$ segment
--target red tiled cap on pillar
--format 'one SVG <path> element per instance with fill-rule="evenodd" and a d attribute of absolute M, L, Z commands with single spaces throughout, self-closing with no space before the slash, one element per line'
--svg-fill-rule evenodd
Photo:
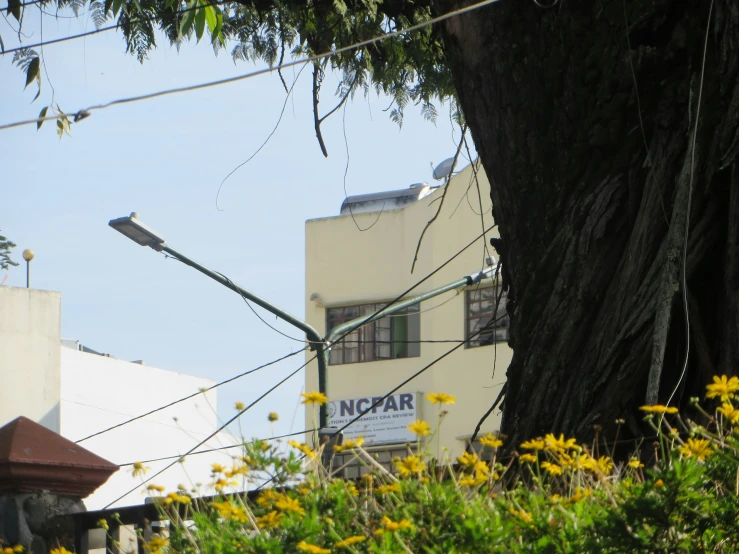
<path fill-rule="evenodd" d="M 118 466 L 98 456 L 28 418 L 21 416 L 0 428 L 0 494 L 10 492 L 29 492 L 47 491 L 54 494 L 77 497 L 86 497 L 107 481 L 110 476 L 118 470 Z"/>

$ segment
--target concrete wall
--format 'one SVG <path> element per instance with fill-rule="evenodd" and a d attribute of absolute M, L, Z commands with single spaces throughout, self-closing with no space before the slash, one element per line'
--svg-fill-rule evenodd
<path fill-rule="evenodd" d="M 473 177 L 472 166 L 468 166 L 451 180 L 441 213 L 425 235 L 414 273 L 410 272 L 416 246 L 424 226 L 438 208 L 443 189 L 403 209 L 355 215 L 356 225 L 350 215 L 312 220 L 306 222 L 306 320 L 323 334 L 326 330 L 326 307 L 390 301 L 446 261 L 493 224 L 490 206 L 489 184 L 481 168 L 479 172 L 479 196 Z M 457 396 L 457 405 L 445 407 L 449 412 L 441 427 L 441 444 L 455 456 L 463 452 L 464 442 L 498 394 L 513 352 L 504 342 L 476 348 L 460 348 L 403 388 L 398 392 L 443 392 Z M 451 343 L 423 343 L 421 357 L 329 366 L 329 400 L 382 395 L 455 345 Z M 421 340 L 464 340 L 465 295 L 450 292 L 421 303 Z M 498 234 L 494 231 L 479 240 L 451 263 L 417 288 L 410 295 L 423 293 L 481 269 L 486 255 L 495 253 L 489 245 L 489 238 Z M 317 365 L 312 361 L 306 372 L 306 390 L 317 390 Z M 421 410 L 423 418 L 436 427 L 437 408 L 424 400 Z M 483 432 L 499 430 L 500 412 L 490 416 L 482 428 Z M 310 408 L 306 410 L 306 424 L 311 427 L 314 413 Z M 322 302 L 308 300 L 316 292 Z M 390 183 L 388 189 L 397 187 Z"/>
<path fill-rule="evenodd" d="M 0 389 L 0 426 L 21 415 L 38 422 L 55 432 L 59 432 L 60 368 L 60 345 L 61 294 L 57 292 L 0 286 Z"/>
<path fill-rule="evenodd" d="M 210 380 L 115 359 L 61 346 L 61 293 L 0 286 L 0 426 L 17 417 L 23 415 L 74 441 L 213 385 Z M 114 463 L 120 464 L 183 454 L 217 429 L 219 423 L 216 413 L 217 394 L 214 390 L 132 423 L 81 443 L 84 447 Z M 231 464 L 231 455 L 239 455 L 239 448 L 192 456 L 168 470 L 153 481 L 173 491 L 179 483 L 191 486 L 198 482 L 208 483 L 211 463 Z M 99 509 L 136 486 L 127 465 L 85 501 L 89 509 Z M 222 433 L 201 448 L 206 449 L 237 444 L 239 440 L 227 433 Z M 142 504 L 144 497 L 139 489 L 115 504 L 122 505 Z M 150 475 L 166 466 L 172 460 L 149 463 Z"/>
<path fill-rule="evenodd" d="M 61 392 L 61 434 L 71 440 L 76 440 L 211 386 L 210 380 L 62 347 L 61 354 L 62 375 Z M 217 391 L 213 390 L 139 420 L 80 443 L 84 447 L 114 463 L 121 464 L 183 454 L 213 432 L 219 424 L 216 414 Z M 189 456 L 183 464 L 177 464 L 152 481 L 174 491 L 180 482 L 188 487 L 209 481 L 211 464 L 215 462 L 228 466 L 232 455 L 239 455 L 239 449 Z M 108 482 L 84 501 L 89 509 L 99 509 L 136 486 L 142 480 L 132 478 L 130 465 L 112 476 Z M 225 432 L 201 448 L 205 449 L 236 444 L 240 441 Z M 120 506 L 143 503 L 145 494 L 141 488 L 114 504 Z M 149 476 L 173 461 L 146 463 L 150 469 Z"/>

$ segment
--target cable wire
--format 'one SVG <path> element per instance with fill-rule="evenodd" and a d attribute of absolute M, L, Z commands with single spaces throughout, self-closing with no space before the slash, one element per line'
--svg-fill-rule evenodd
<path fill-rule="evenodd" d="M 89 439 L 131 423 L 177 404 L 190 399 L 245 376 L 270 366 L 303 352 L 307 349 L 307 347 L 292 353 L 288 354 L 277 359 L 247 371 L 215 384 L 205 390 L 199 391 L 137 416 L 97 432 L 75 441 L 78 444 Z"/>
<path fill-rule="evenodd" d="M 119 467 L 132 466 L 136 464 L 144 464 L 175 459 L 182 459 L 185 455 L 171 455 L 173 456 L 168 456 L 141 461 L 118 464 Z M 318 430 L 317 428 L 313 428 L 298 432 L 294 432 L 287 434 L 261 439 L 256 439 L 254 440 L 265 441 L 275 440 L 297 436 L 313 432 Z M 242 447 L 244 447 L 244 443 L 242 443 L 192 452 L 189 456 L 226 450 Z"/>
<path fill-rule="evenodd" d="M 105 103 L 91 106 L 69 114 L 58 114 L 0 125 L 0 130 L 35 124 L 49 120 L 57 120 L 74 114 L 76 120 L 80 120 L 90 115 L 94 111 L 102 110 L 114 106 L 148 100 L 173 94 L 188 92 L 224 85 L 275 72 L 289 67 L 333 57 L 346 52 L 374 44 L 397 36 L 401 36 L 465 13 L 476 10 L 501 0 L 482 0 L 482 1 L 447 13 L 403 29 L 398 30 L 326 52 L 284 63 L 280 65 L 265 68 L 241 75 L 198 84 L 175 88 L 129 97 L 118 99 Z"/>
<path fill-rule="evenodd" d="M 107 509 L 113 504 L 124 498 L 163 473 L 178 463 L 180 458 L 186 457 L 194 452 L 218 434 L 229 425 L 235 421 L 250 409 L 295 375 L 303 369 L 312 361 L 318 357 L 314 355 L 311 359 L 307 361 L 265 392 L 230 419 L 217 428 L 216 430 L 185 453 L 169 464 L 151 476 L 145 479 L 139 484 L 106 505 L 103 509 Z"/>
<path fill-rule="evenodd" d="M 337 434 L 345 430 L 375 408 L 382 404 L 388 397 L 413 380 L 440 361 L 471 341 L 498 321 L 503 319 L 507 316 L 502 316 L 495 320 L 491 320 L 486 326 L 473 333 L 466 339 L 459 344 L 453 347 L 443 354 L 403 381 L 388 392 L 364 411 L 359 414 L 354 418 L 341 427 L 333 434 Z"/>
<path fill-rule="evenodd" d="M 293 337 L 281 331 L 273 326 L 260 316 L 258 313 L 248 300 L 238 288 L 231 279 L 222 273 L 216 271 L 214 272 L 228 281 L 234 291 L 238 292 L 241 297 L 249 308 L 259 320 L 272 330 L 285 337 L 294 341 L 300 342 L 304 344 L 310 342 L 303 339 Z"/>

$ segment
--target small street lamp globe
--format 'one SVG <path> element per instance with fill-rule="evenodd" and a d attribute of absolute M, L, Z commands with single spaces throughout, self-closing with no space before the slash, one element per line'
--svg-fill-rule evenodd
<path fill-rule="evenodd" d="M 32 249 L 27 249 L 23 251 L 22 255 L 23 259 L 27 262 L 29 262 L 33 259 L 35 255 Z"/>

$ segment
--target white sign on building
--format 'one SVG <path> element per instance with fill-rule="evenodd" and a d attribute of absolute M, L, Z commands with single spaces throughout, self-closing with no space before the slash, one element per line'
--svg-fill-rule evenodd
<path fill-rule="evenodd" d="M 407 429 L 408 425 L 420 417 L 418 413 L 418 393 L 398 393 L 390 396 L 344 430 L 344 438 L 350 440 L 363 437 L 366 445 L 372 445 L 411 442 L 417 441 L 415 435 Z M 329 402 L 329 424 L 333 427 L 342 427 L 383 398 L 379 397 L 365 397 Z"/>

